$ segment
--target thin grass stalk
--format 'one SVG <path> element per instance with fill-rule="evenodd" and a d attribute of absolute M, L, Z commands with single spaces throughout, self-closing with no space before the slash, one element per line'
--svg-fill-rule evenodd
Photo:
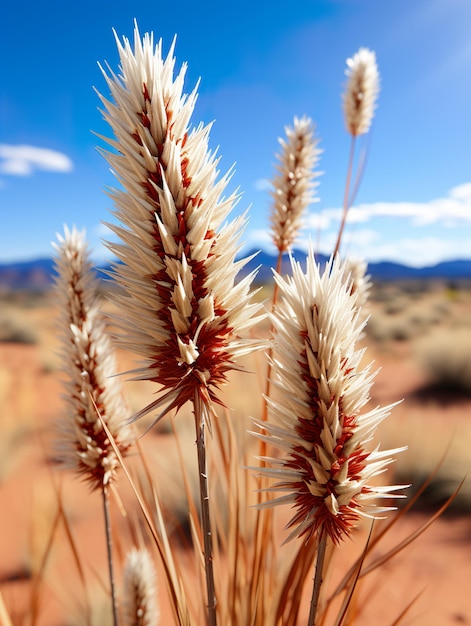
<path fill-rule="evenodd" d="M 216 609 L 217 604 L 214 579 L 213 556 L 213 546 L 209 499 L 207 466 L 205 436 L 205 414 L 207 410 L 204 406 L 203 402 L 197 391 L 194 400 L 194 407 L 198 468 L 200 494 L 201 512 L 201 518 L 203 534 L 204 558 L 206 583 L 208 619 L 209 626 L 216 626 L 217 622 Z"/>
<path fill-rule="evenodd" d="M 456 497 L 461 489 L 466 479 L 464 478 L 455 490 L 443 505 L 425 522 L 388 552 L 377 559 L 362 571 L 361 576 L 362 577 L 381 566 L 409 545 L 432 525 L 432 523 L 442 515 L 450 505 Z"/>
<path fill-rule="evenodd" d="M 340 608 L 335 624 L 335 626 L 341 626 L 347 614 L 349 608 L 360 576 L 364 561 L 368 553 L 369 545 L 373 529 L 373 525 L 372 525 L 364 548 L 360 556 L 355 565 L 355 570 L 353 579 L 350 584 L 349 588 Z"/>
<path fill-rule="evenodd" d="M 85 573 L 80 559 L 79 550 L 73 536 L 71 527 L 64 508 L 61 483 L 56 480 L 57 476 L 52 470 L 52 466 L 48 466 L 52 486 L 54 490 L 59 514 L 62 520 L 67 539 L 72 553 L 74 562 L 77 568 L 78 575 L 84 591 L 85 600 L 85 604 L 87 611 L 85 616 L 86 626 L 91 626 L 91 617 L 88 598 L 88 593 Z M 1 616 L 1 596 L 0 598 L 0 618 Z M 1 621 L 0 619 L 0 626 L 4 626 Z"/>
<path fill-rule="evenodd" d="M 395 516 L 390 519 L 383 529 L 374 536 L 369 543 L 369 552 L 377 545 L 384 535 L 391 530 L 391 529 L 414 505 L 419 499 L 421 495 L 432 481 L 437 474 L 446 457 L 446 452 L 434 469 L 416 492 L 398 512 Z M 329 598 L 328 603 L 337 595 L 345 589 L 356 570 L 358 562 L 357 560 L 346 573 Z"/>
<path fill-rule="evenodd" d="M 0 589 L 0 626 L 13 626 L 13 624 L 8 614 L 3 598 L 2 594 Z"/>
<path fill-rule="evenodd" d="M 114 575 L 113 551 L 109 501 L 109 491 L 104 484 L 102 491 L 103 508 L 105 525 L 108 568 L 111 596 L 112 610 L 113 622 L 114 626 L 118 626 L 118 615 L 115 580 Z"/>
<path fill-rule="evenodd" d="M 265 391 L 265 396 L 267 399 L 270 395 L 271 385 L 271 372 L 272 366 L 271 364 L 272 348 L 270 344 L 267 353 L 268 356 L 267 361 L 268 362 L 267 369 L 267 377 Z M 278 283 L 274 280 L 274 286 L 271 305 L 271 314 L 273 314 L 275 309 L 278 297 L 279 289 Z M 277 274 L 281 274 L 283 254 L 282 249 L 278 253 L 277 261 L 275 270 Z M 263 404 L 263 408 L 262 421 L 267 421 L 268 417 L 268 407 L 266 399 Z M 267 447 L 264 440 L 260 441 L 259 452 L 261 456 L 265 456 Z M 270 329 L 270 333 L 274 331 L 273 323 L 271 323 Z M 263 459 L 260 463 L 264 464 Z"/>
<path fill-rule="evenodd" d="M 191 536 L 191 540 L 198 567 L 198 572 L 205 570 L 202 522 L 195 503 L 188 473 L 185 464 L 183 453 L 180 445 L 177 431 L 172 423 L 173 436 L 175 437 L 177 452 L 179 461 L 178 466 L 181 471 L 183 484 L 188 506 L 188 517 Z M 157 517 L 157 526 L 163 530 L 164 528 L 164 521 L 161 508 L 154 488 L 153 488 L 154 498 L 154 505 Z M 141 446 L 139 450 L 146 469 L 146 475 L 150 486 L 152 487 L 152 478 Z M 168 554 L 171 555 L 171 546 L 167 535 L 163 531 L 162 538 L 163 544 Z M 189 592 L 188 598 L 185 598 L 185 602 L 193 599 L 195 595 L 195 591 L 193 587 Z M 186 610 L 186 622 L 178 622 L 190 625 L 189 609 Z M 198 613 L 198 608 L 193 603 L 193 609 L 196 616 Z M 182 587 L 184 580 L 180 577 L 180 586 Z M 201 585 L 205 588 L 205 582 Z M 217 419 L 214 423 L 218 423 Z"/>
<path fill-rule="evenodd" d="M 288 572 L 284 577 L 283 587 L 279 593 L 278 606 L 276 612 L 276 618 L 275 623 L 284 626 L 296 626 L 301 601 L 302 587 L 307 576 L 312 567 L 317 549 L 314 541 L 307 544 L 301 543 L 298 548 L 295 557 L 290 565 Z"/>
<path fill-rule="evenodd" d="M 91 626 L 92 622 L 88 598 L 88 592 L 85 574 L 80 557 L 79 550 L 77 546 L 72 533 L 72 529 L 63 506 L 61 491 L 54 481 L 53 483 L 56 494 L 58 505 L 67 539 L 73 556 L 73 560 L 77 568 L 77 570 L 84 592 L 86 602 L 85 602 L 87 610 L 85 618 L 87 626 Z"/>
<path fill-rule="evenodd" d="M 229 415 L 226 414 L 227 434 L 223 433 L 220 420 L 214 420 L 214 438 L 216 451 L 222 456 L 214 463 L 219 470 L 219 475 L 224 475 L 225 483 L 219 486 L 224 495 L 230 494 L 227 504 L 227 520 L 219 514 L 221 507 L 215 507 L 215 530 L 218 534 L 217 553 L 220 546 L 220 553 L 227 555 L 228 566 L 224 569 L 231 573 L 230 580 L 224 576 L 225 588 L 221 593 L 225 600 L 224 604 L 219 606 L 218 618 L 224 623 L 234 623 L 237 616 L 243 623 L 247 623 L 248 616 L 247 608 L 250 604 L 242 604 L 240 579 L 244 577 L 244 566 L 247 562 L 247 544 L 243 542 L 246 537 L 240 521 L 241 510 L 245 514 L 245 507 L 246 503 L 243 499 L 238 473 L 239 467 L 234 461 L 238 456 L 237 444 L 233 427 Z M 215 574 L 221 581 L 223 577 L 220 572 Z M 221 563 L 221 559 L 217 558 L 217 563 Z M 242 592 L 246 592 L 245 588 Z"/>
<path fill-rule="evenodd" d="M 43 582 L 46 567 L 51 553 L 55 535 L 58 527 L 61 515 L 59 508 L 56 512 L 51 529 L 38 570 L 34 575 L 31 593 L 31 599 L 30 603 L 31 607 L 31 618 L 30 622 L 31 626 L 36 626 L 39 617 L 41 600 L 40 595 L 40 589 Z"/>
<path fill-rule="evenodd" d="M 418 592 L 400 613 L 396 619 L 391 623 L 391 626 L 397 626 L 401 623 L 403 619 L 414 605 L 422 594 L 423 594 L 424 590 L 423 588 L 422 590 Z"/>
<path fill-rule="evenodd" d="M 339 252 L 348 212 L 350 205 L 349 199 L 350 191 L 350 187 L 352 176 L 356 141 L 356 137 L 354 134 L 351 141 L 347 172 L 344 196 L 342 218 L 333 254 L 334 259 Z"/>
<path fill-rule="evenodd" d="M 333 593 L 328 600 L 328 605 L 333 598 L 350 584 L 350 595 L 357 581 L 383 565 L 408 546 L 424 532 L 445 512 L 459 492 L 463 484 L 465 479 L 463 479 L 455 490 L 441 507 L 425 522 L 403 540 L 383 555 L 379 557 L 370 564 L 363 568 L 363 562 L 379 539 L 377 538 L 371 541 L 369 536 L 365 549 Z M 416 596 L 407 606 L 401 614 L 402 616 L 406 612 L 417 598 Z M 335 626 L 339 626 L 343 623 L 338 616 Z M 387 529 L 393 524 L 391 522 Z M 344 602 L 342 606 L 345 606 L 345 599 Z M 353 581 L 350 582 L 353 575 Z M 380 535 L 383 536 L 385 531 Z"/>
<path fill-rule="evenodd" d="M 349 197 L 349 206 L 352 206 L 358 193 L 359 188 L 366 168 L 367 159 L 369 151 L 370 139 L 371 135 L 369 134 L 364 138 L 367 145 L 363 147 L 360 153 L 354 182 L 352 191 Z"/>
<path fill-rule="evenodd" d="M 170 548 L 162 521 L 160 509 L 158 506 L 156 511 L 159 516 L 159 528 L 162 532 L 161 537 L 154 527 L 151 516 L 142 497 L 139 492 L 120 451 L 108 427 L 96 407 L 98 417 L 110 441 L 112 447 L 134 494 L 141 510 L 144 516 L 145 521 L 157 548 L 163 565 L 166 576 L 166 582 L 170 594 L 171 604 L 176 620 L 180 626 L 191 626 L 185 599 L 181 593 L 181 581 L 175 566 Z M 158 505 L 157 499 L 155 504 Z"/>
<path fill-rule="evenodd" d="M 316 622 L 317 609 L 318 605 L 321 588 L 323 580 L 323 569 L 326 551 L 327 541 L 327 532 L 322 532 L 319 538 L 318 545 L 313 588 L 310 605 L 310 611 L 308 621 L 308 626 L 314 626 Z"/>
<path fill-rule="evenodd" d="M 266 566 L 267 540 L 272 539 L 273 515 L 271 511 L 262 512 L 257 509 L 255 524 L 255 540 L 253 574 L 252 584 L 251 588 L 252 592 L 252 606 L 256 607 L 258 604 L 258 598 L 264 598 L 264 574 L 267 574 Z M 265 399 L 263 403 L 262 414 L 262 421 L 266 422 L 268 418 L 268 407 L 266 398 L 270 397 L 271 387 L 271 361 L 272 349 L 270 345 L 268 349 L 267 370 L 265 392 Z M 259 440 L 259 453 L 261 467 L 265 466 L 265 462 L 263 459 L 267 454 L 267 443 L 263 440 Z M 266 480 L 262 475 L 259 479 L 259 488 L 257 494 L 258 501 L 260 504 L 265 496 L 263 489 L 267 484 Z M 271 307 L 272 314 L 276 306 L 279 289 L 278 285 L 275 281 L 272 298 Z M 283 256 L 283 251 L 279 250 L 277 259 L 276 268 L 277 273 L 281 272 Z M 273 333 L 273 324 L 270 328 L 270 333 Z"/>
<path fill-rule="evenodd" d="M 173 424 L 172 425 L 173 434 L 177 445 L 177 452 L 179 460 L 179 467 L 182 473 L 182 479 L 186 497 L 188 504 L 188 514 L 190 525 L 192 543 L 197 554 L 199 555 L 203 554 L 202 534 L 202 529 L 196 504 L 194 500 L 190 480 L 185 464 L 183 453 L 179 441 L 177 432 Z"/>

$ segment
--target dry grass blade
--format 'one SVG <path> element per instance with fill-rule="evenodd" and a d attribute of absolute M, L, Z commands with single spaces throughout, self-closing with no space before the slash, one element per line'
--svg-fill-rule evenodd
<path fill-rule="evenodd" d="M 320 593 L 324 579 L 323 575 L 327 544 L 327 535 L 323 532 L 318 539 L 317 555 L 316 559 L 313 589 L 311 597 L 309 618 L 308 619 L 308 626 L 314 626 L 317 618 Z"/>
<path fill-rule="evenodd" d="M 110 590 L 113 621 L 113 626 L 118 626 L 118 610 L 114 572 L 113 550 L 111 528 L 111 523 L 109 503 L 109 490 L 105 484 L 102 489 L 102 500 L 104 516 L 106 541 L 108 567 Z"/>
<path fill-rule="evenodd" d="M 333 252 L 333 257 L 335 257 L 339 252 L 348 212 L 350 206 L 349 201 L 351 179 L 353 170 L 353 166 L 355 150 L 355 143 L 356 137 L 352 136 L 349 158 L 344 196 L 343 208 L 341 222 L 340 224 L 336 242 Z"/>
<path fill-rule="evenodd" d="M 465 477 L 447 500 L 431 517 L 412 533 L 385 554 L 380 557 L 363 570 L 361 574 L 362 577 L 384 564 L 409 545 L 426 530 L 435 521 L 444 513 L 456 497 L 464 484 Z"/>
<path fill-rule="evenodd" d="M 296 626 L 302 592 L 303 583 L 306 579 L 308 573 L 311 569 L 317 549 L 315 542 L 310 542 L 307 546 L 302 542 L 298 549 L 294 559 L 285 578 L 283 586 L 279 595 L 277 612 L 276 613 L 276 624 L 281 623 L 285 626 Z"/>
<path fill-rule="evenodd" d="M 208 618 L 210 626 L 217 626 L 217 617 L 216 608 L 217 604 L 214 573 L 214 567 L 213 534 L 211 521 L 209 491 L 208 480 L 208 471 L 206 437 L 206 425 L 210 433 L 210 422 L 209 417 L 211 413 L 211 402 L 203 398 L 201 393 L 195 391 L 193 402 L 195 421 L 196 440 L 200 497 L 200 503 L 201 523 L 203 532 L 204 560 L 207 595 L 207 604 Z"/>
<path fill-rule="evenodd" d="M 54 483 L 54 488 L 56 492 L 59 511 L 63 524 L 69 546 L 72 552 L 74 562 L 79 576 L 80 582 L 84 590 L 86 611 L 85 618 L 87 626 L 91 626 L 91 622 L 90 605 L 88 601 L 88 591 L 85 574 L 79 552 L 73 536 L 71 526 L 63 506 L 62 495 L 59 486 Z"/>
<path fill-rule="evenodd" d="M 126 477 L 136 498 L 150 532 L 159 552 L 166 576 L 167 587 L 171 596 L 171 605 L 178 623 L 183 626 L 190 626 L 188 610 L 181 583 L 181 579 L 177 572 L 175 564 L 166 538 L 166 534 L 163 525 L 160 525 L 161 537 L 154 527 L 150 513 L 133 480 L 117 445 L 113 437 L 96 406 L 95 407 L 97 414 Z"/>
<path fill-rule="evenodd" d="M 447 449 L 433 470 L 417 491 L 387 524 L 387 525 L 372 538 L 369 544 L 368 551 L 371 552 L 372 550 L 392 527 L 399 522 L 416 503 L 432 481 L 439 471 L 445 460 L 448 452 Z M 355 562 L 347 572 L 330 596 L 328 602 L 343 591 L 349 583 L 350 579 L 354 576 L 357 568 L 357 562 Z"/>
<path fill-rule="evenodd" d="M 379 538 L 384 536 L 385 531 L 375 538 L 367 545 L 366 550 L 353 565 L 336 589 L 329 598 L 327 604 L 329 605 L 333 598 L 344 590 L 352 578 L 362 578 L 387 562 L 412 543 L 416 539 L 444 513 L 458 494 L 465 480 L 464 478 L 456 489 L 442 506 L 431 517 L 412 533 L 386 553 L 375 560 L 361 571 L 361 565 L 366 557 L 377 543 Z M 385 530 L 389 530 L 393 523 L 392 521 Z M 401 515 L 405 512 L 401 510 Z"/>
<path fill-rule="evenodd" d="M 366 167 L 369 151 L 370 140 L 371 136 L 369 134 L 365 137 L 366 141 L 366 146 L 364 146 L 360 154 L 359 159 L 355 180 L 353 185 L 353 189 L 348 200 L 348 205 L 350 208 L 354 204 L 360 185 L 361 184 Z"/>
<path fill-rule="evenodd" d="M 38 569 L 34 574 L 32 583 L 31 594 L 31 618 L 30 622 L 31 626 L 35 626 L 39 617 L 41 601 L 41 587 L 44 579 L 44 575 L 48 560 L 51 553 L 55 535 L 58 528 L 61 517 L 61 513 L 59 509 L 57 509 L 54 518 L 49 536 Z"/>
<path fill-rule="evenodd" d="M 62 485 L 56 480 L 56 476 L 52 470 L 51 466 L 48 465 L 51 484 L 55 493 L 55 500 L 57 504 L 57 512 L 59 516 L 59 521 L 62 521 L 64 531 L 73 557 L 73 561 L 75 565 L 84 594 L 85 605 L 84 620 L 87 626 L 91 626 L 92 620 L 86 578 L 79 551 L 73 535 L 71 525 L 65 510 L 64 505 L 62 491 Z M 46 449 L 43 441 L 41 446 L 45 452 Z M 0 621 L 0 626 L 4 626 L 1 623 Z M 44 457 L 47 454 L 44 452 Z"/>
<path fill-rule="evenodd" d="M 420 592 L 416 594 L 412 600 L 407 604 L 398 616 L 391 625 L 392 626 L 396 626 L 401 623 L 401 621 L 406 615 L 414 605 L 422 594 L 424 590 L 421 590 Z"/>
<path fill-rule="evenodd" d="M 373 523 L 372 525 L 364 549 L 356 564 L 354 576 L 346 595 L 344 599 L 335 623 L 335 626 L 341 626 L 346 616 L 358 581 L 360 577 L 361 570 L 368 551 L 369 544 L 371 539 L 373 528 Z"/>
<path fill-rule="evenodd" d="M 221 588 L 222 571 L 217 573 L 216 578 L 219 582 L 219 593 L 225 598 L 225 602 L 218 605 L 218 616 L 222 623 L 233 623 L 241 609 L 240 584 L 241 571 L 246 563 L 246 556 L 244 548 L 244 538 L 239 519 L 241 499 L 241 492 L 237 465 L 234 461 L 237 457 L 237 446 L 230 416 L 226 413 L 227 437 L 225 437 L 219 420 L 215 420 L 214 429 L 214 441 L 218 443 L 214 447 L 212 471 L 216 470 L 221 482 L 220 491 L 224 498 L 231 493 L 231 497 L 220 501 L 225 507 L 227 504 L 227 520 L 222 506 L 214 506 L 215 525 L 218 541 L 215 546 L 215 552 L 218 558 L 215 563 L 221 563 L 221 555 L 227 555 L 229 572 L 231 572 L 231 577 L 224 594 Z M 246 614 L 246 607 L 241 612 Z M 220 614 L 224 610 L 224 615 Z"/>
<path fill-rule="evenodd" d="M 195 503 L 188 473 L 186 465 L 184 461 L 184 457 L 179 436 L 175 428 L 172 423 L 173 433 L 175 440 L 178 458 L 179 459 L 178 466 L 181 472 L 184 490 L 188 506 L 188 517 L 190 526 L 191 540 L 196 563 L 198 564 L 198 573 L 202 575 L 199 581 L 201 588 L 201 594 L 194 594 L 194 588 L 191 589 L 188 595 L 189 601 L 195 597 L 193 596 L 203 597 L 203 587 L 202 583 L 204 575 L 204 567 L 203 546 L 202 539 L 203 533 L 197 508 Z M 164 538 L 167 543 L 168 550 L 171 550 L 167 537 Z M 163 518 L 160 523 L 163 525 Z"/>
<path fill-rule="evenodd" d="M 3 600 L 3 596 L 0 590 L 0 626 L 13 626 L 12 622 L 9 616 Z"/>

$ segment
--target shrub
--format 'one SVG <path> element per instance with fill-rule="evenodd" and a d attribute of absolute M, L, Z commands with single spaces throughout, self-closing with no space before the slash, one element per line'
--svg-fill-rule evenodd
<path fill-rule="evenodd" d="M 453 391 L 459 391 L 471 395 L 471 329 L 459 327 L 438 330 L 419 344 L 417 348 L 417 357 L 424 370 L 429 374 L 432 384 Z"/>
<path fill-rule="evenodd" d="M 13 317 L 13 314 L 10 315 L 6 314 L 0 317 L 0 342 L 9 343 L 17 343 L 31 345 L 38 343 L 38 337 L 36 331 L 28 324 L 20 320 Z"/>
<path fill-rule="evenodd" d="M 411 339 L 415 332 L 414 324 L 405 316 L 396 316 L 392 317 L 381 314 L 375 314 L 370 319 L 366 327 L 366 334 L 372 339 L 379 342 L 398 341 L 405 341 Z"/>

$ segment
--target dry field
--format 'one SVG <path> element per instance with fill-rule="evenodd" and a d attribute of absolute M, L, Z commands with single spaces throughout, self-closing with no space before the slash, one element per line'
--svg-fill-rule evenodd
<path fill-rule="evenodd" d="M 84 606 L 92 606 L 94 626 L 111 625 L 108 606 L 106 560 L 100 497 L 57 466 L 54 448 L 55 424 L 61 417 L 61 388 L 58 368 L 55 311 L 48 296 L 19 295 L 2 297 L 0 310 L 0 593 L 13 625 L 80 626 L 86 623 Z M 409 448 L 395 464 L 393 482 L 413 482 L 412 493 L 441 461 L 441 466 L 418 503 L 377 548 L 376 556 L 420 526 L 440 505 L 471 470 L 471 291 L 465 287 L 429 283 L 420 285 L 386 285 L 374 287 L 370 308 L 371 318 L 364 341 L 368 347 L 365 359 L 380 368 L 373 389 L 372 405 L 403 401 L 379 430 L 383 448 L 408 444 Z M 401 623 L 422 626 L 471 623 L 471 481 L 466 481 L 452 508 L 412 544 L 375 573 L 361 581 L 356 602 L 358 624 L 388 625 L 417 595 L 417 600 Z M 155 483 L 165 504 L 174 542 L 178 542 L 186 517 L 176 445 L 170 426 L 173 418 L 141 439 Z M 227 401 L 242 434 L 261 407 L 259 384 L 264 375 L 263 361 L 259 358 L 248 365 L 255 373 L 234 375 L 227 389 Z M 144 531 L 128 486 L 123 478 L 118 488 L 128 516 L 124 518 L 118 502 L 113 501 L 114 539 L 119 562 L 134 538 Z M 352 543 L 335 558 L 332 586 L 348 563 L 360 550 L 367 529 L 359 528 Z M 155 390 L 146 383 L 126 383 L 125 389 L 131 410 L 140 409 Z M 176 420 L 183 452 L 194 445 L 191 418 L 183 413 Z M 130 356 L 118 354 L 123 371 L 131 366 Z M 162 614 L 166 612 L 165 589 L 161 589 Z M 284 532 L 280 521 L 280 542 Z M 0 599 L 0 621 L 2 625 L 2 605 Z M 193 469 L 188 467 L 191 482 Z"/>

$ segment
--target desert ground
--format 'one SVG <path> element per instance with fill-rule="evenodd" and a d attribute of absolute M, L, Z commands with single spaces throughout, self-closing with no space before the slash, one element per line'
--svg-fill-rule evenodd
<path fill-rule="evenodd" d="M 0 304 L 0 625 L 27 626 L 106 626 L 111 623 L 101 496 L 58 465 L 55 445 L 58 421 L 63 417 L 62 384 L 59 369 L 56 310 L 50 295 L 46 294 L 2 294 Z M 427 522 L 471 470 L 471 291 L 470 286 L 433 282 L 375 285 L 370 302 L 370 319 L 363 342 L 367 347 L 365 359 L 379 369 L 372 391 L 371 406 L 386 405 L 401 400 L 377 434 L 383 448 L 408 445 L 393 467 L 387 481 L 411 484 L 409 499 L 433 472 L 428 488 L 375 548 L 368 565 Z M 354 615 L 351 623 L 368 626 L 400 623 L 421 626 L 471 624 L 471 482 L 466 480 L 449 509 L 411 543 L 381 567 L 360 580 L 353 603 Z M 140 439 L 172 528 L 184 524 L 184 509 L 181 483 L 175 475 L 176 460 L 171 427 L 165 424 Z M 129 486 L 123 477 L 118 483 L 119 499 L 111 501 L 118 580 L 126 549 L 146 533 Z M 261 402 L 258 384 L 263 377 L 263 362 L 250 363 L 255 375 L 237 374 L 228 383 L 227 396 L 234 418 L 250 429 L 250 418 L 260 410 Z M 362 525 L 344 547 L 337 549 L 329 582 L 332 589 L 353 559 L 361 553 L 369 527 Z M 133 411 L 142 407 L 155 391 L 151 384 L 125 382 L 126 399 Z M 195 447 L 190 415 L 183 413 L 177 417 L 184 446 Z M 159 588 L 162 624 L 172 624 L 164 585 Z M 121 370 L 132 366 L 132 356 L 117 353 Z M 177 551 L 181 551 L 179 533 L 170 531 Z M 308 591 L 299 624 L 306 623 Z M 280 543 L 285 535 L 280 518 Z"/>

